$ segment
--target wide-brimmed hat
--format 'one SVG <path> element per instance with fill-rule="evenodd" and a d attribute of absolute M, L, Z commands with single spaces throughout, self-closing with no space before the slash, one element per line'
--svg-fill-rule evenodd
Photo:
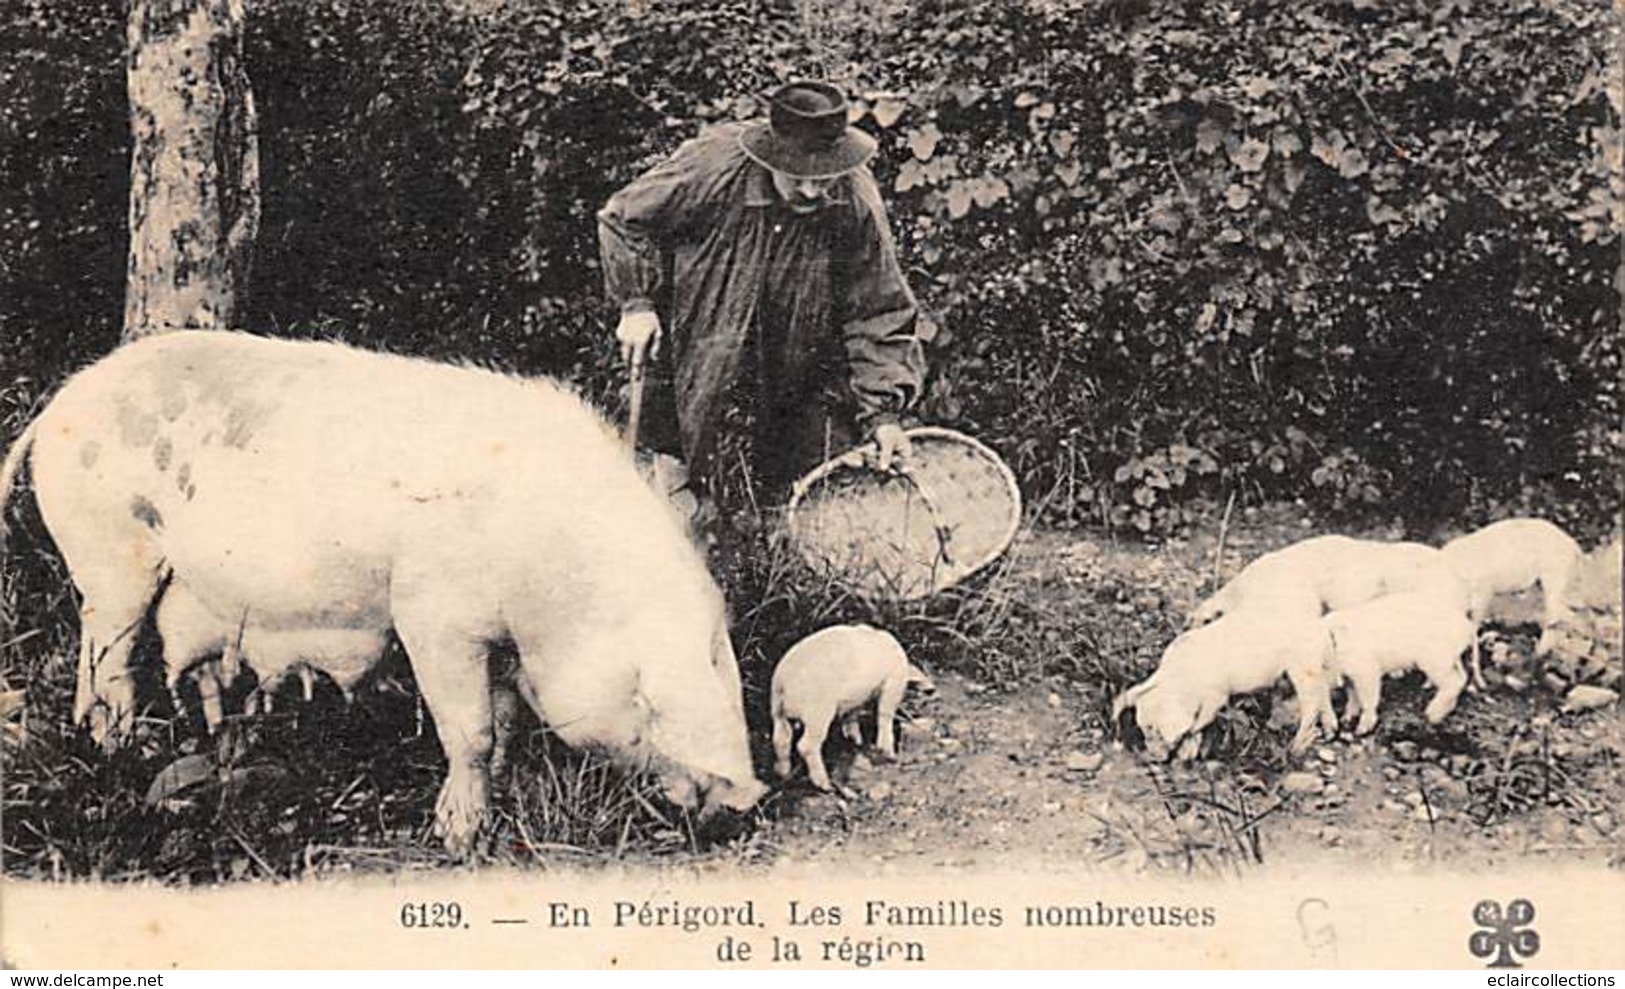
<path fill-rule="evenodd" d="M 846 174 L 861 166 L 876 152 L 876 140 L 848 123 L 848 106 L 845 96 L 834 86 L 819 82 L 793 82 L 779 88 L 769 98 L 769 119 L 749 126 L 740 136 L 740 145 L 748 156 L 769 169 L 796 178 L 830 178 Z"/>

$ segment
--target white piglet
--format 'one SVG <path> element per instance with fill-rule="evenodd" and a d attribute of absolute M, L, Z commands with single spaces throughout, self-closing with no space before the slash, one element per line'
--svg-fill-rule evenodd
<path fill-rule="evenodd" d="M 1543 599 L 1543 633 L 1536 647 L 1536 656 L 1545 655 L 1552 648 L 1555 627 L 1573 620 L 1568 596 L 1584 556 L 1575 540 L 1553 523 L 1536 519 L 1520 518 L 1499 521 L 1447 543 L 1442 549 L 1446 562 L 1467 587 L 1469 612 L 1475 622 L 1482 623 L 1489 614 L 1494 597 L 1540 587 Z"/>
<path fill-rule="evenodd" d="M 822 629 L 797 642 L 783 657 L 774 672 L 770 688 L 776 773 L 782 778 L 790 774 L 794 723 L 799 722 L 803 732 L 797 748 L 807 764 L 810 781 L 822 791 L 834 789 L 820 751 L 831 727 L 841 720 L 848 739 L 860 743 L 862 733 L 855 716 L 874 701 L 876 710 L 878 751 L 888 758 L 895 758 L 894 717 L 910 683 L 927 692 L 935 689 L 929 677 L 910 662 L 900 643 L 887 632 L 865 625 L 839 625 Z"/>
<path fill-rule="evenodd" d="M 1391 595 L 1325 616 L 1323 621 L 1332 646 L 1328 667 L 1335 682 L 1346 679 L 1352 687 L 1344 712 L 1346 718 L 1359 714 L 1356 734 L 1367 734 L 1376 728 L 1383 676 L 1421 670 L 1437 690 L 1423 713 L 1430 724 L 1438 724 L 1452 712 L 1469 678 L 1460 663 L 1463 652 L 1472 652 L 1474 669 L 1478 667 L 1476 626 L 1456 604 L 1455 598 L 1423 591 Z"/>
<path fill-rule="evenodd" d="M 1177 746 L 1180 759 L 1196 757 L 1202 730 L 1213 721 L 1231 697 L 1269 688 L 1286 676 L 1296 691 L 1300 720 L 1290 748 L 1295 755 L 1305 751 L 1315 738 L 1316 720 L 1330 733 L 1337 729 L 1327 682 L 1328 641 L 1319 617 L 1305 617 L 1297 607 L 1278 615 L 1239 612 L 1180 635 L 1166 648 L 1158 668 L 1150 677 L 1124 692 L 1113 704 L 1113 723 L 1132 706 L 1151 758 L 1163 759 Z"/>
<path fill-rule="evenodd" d="M 1278 614 L 1286 607 L 1298 608 L 1313 616 L 1357 605 L 1383 595 L 1454 582 L 1446 561 L 1438 549 L 1418 543 L 1359 540 L 1337 534 L 1310 538 L 1256 558 L 1219 591 L 1194 608 L 1189 623 L 1194 628 L 1242 610 Z"/>

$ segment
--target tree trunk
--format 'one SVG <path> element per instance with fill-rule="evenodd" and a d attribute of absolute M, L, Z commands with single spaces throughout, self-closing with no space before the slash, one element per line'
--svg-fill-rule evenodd
<path fill-rule="evenodd" d="M 130 244 L 124 334 L 126 340 L 179 328 L 231 327 L 246 299 L 250 256 L 260 214 L 256 117 L 244 56 L 245 0 L 132 0 L 127 29 L 127 82 L 133 143 L 129 216 Z"/>

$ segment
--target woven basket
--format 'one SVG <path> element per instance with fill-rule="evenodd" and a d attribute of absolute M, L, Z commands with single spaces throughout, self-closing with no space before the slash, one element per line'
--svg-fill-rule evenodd
<path fill-rule="evenodd" d="M 998 456 L 975 439 L 942 427 L 922 427 L 907 431 L 913 450 L 911 470 L 906 474 L 876 471 L 865 464 L 861 453 L 855 450 L 820 465 L 794 484 L 786 515 L 789 540 L 812 568 L 866 597 L 914 601 L 950 587 L 998 559 L 1009 546 L 1021 522 L 1021 500 L 1013 474 Z"/>

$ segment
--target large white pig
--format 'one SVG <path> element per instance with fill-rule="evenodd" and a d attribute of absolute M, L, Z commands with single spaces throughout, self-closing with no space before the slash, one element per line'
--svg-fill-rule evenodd
<path fill-rule="evenodd" d="M 191 621 L 247 632 L 244 659 L 253 664 L 253 641 L 339 643 L 302 659 L 319 667 L 327 654 L 353 665 L 392 629 L 403 643 L 449 764 L 436 807 L 436 831 L 453 850 L 467 848 L 487 813 L 493 690 L 517 689 L 567 744 L 603 748 L 630 767 L 653 769 L 675 801 L 709 811 L 750 809 L 765 791 L 752 770 L 737 667 L 728 641 L 722 597 L 667 505 L 644 483 L 612 430 L 577 398 L 550 382 L 373 353 L 331 343 L 281 341 L 225 332 L 177 332 L 132 343 L 71 378 L 9 453 L 0 477 L 0 498 L 7 497 L 30 444 L 39 510 L 82 596 L 80 657 L 74 713 L 109 748 L 129 731 L 135 707 L 130 647 L 162 582 L 173 579 L 195 599 Z M 521 655 L 518 683 L 492 685 L 488 647 L 506 639 Z"/>

